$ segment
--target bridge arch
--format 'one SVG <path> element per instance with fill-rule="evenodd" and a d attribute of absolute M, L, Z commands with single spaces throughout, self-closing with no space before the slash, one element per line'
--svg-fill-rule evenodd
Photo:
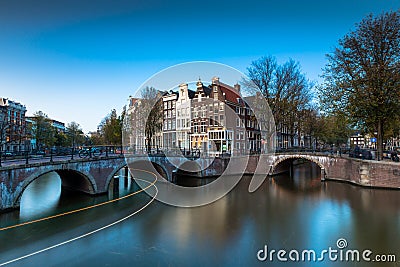
<path fill-rule="evenodd" d="M 169 180 L 169 173 L 166 169 L 161 163 L 154 160 L 142 158 L 130 158 L 127 163 L 124 161 L 116 166 L 113 172 L 110 173 L 107 177 L 105 181 L 104 190 L 104 192 L 108 191 L 111 182 L 113 178 L 122 168 L 127 167 L 128 167 L 129 171 L 130 174 L 131 172 L 131 168 L 142 168 L 146 170 L 155 172 L 159 175 L 163 177 L 167 180 Z"/>
<path fill-rule="evenodd" d="M 111 182 L 114 177 L 122 168 L 127 167 L 128 167 L 127 163 L 124 161 L 122 162 L 116 166 L 114 170 L 108 175 L 105 181 L 104 193 L 105 192 L 107 192 L 109 188 Z"/>
<path fill-rule="evenodd" d="M 309 155 L 279 155 L 277 156 L 276 156 L 271 165 L 270 172 L 268 173 L 273 174 L 274 174 L 278 167 L 279 166 L 284 162 L 290 160 L 302 159 L 314 163 L 321 168 L 321 179 L 324 180 L 326 173 L 326 168 L 322 162 L 317 157 Z"/>
<path fill-rule="evenodd" d="M 62 187 L 90 194 L 94 194 L 97 192 L 97 188 L 96 183 L 94 177 L 89 174 L 83 173 L 79 171 L 72 169 L 65 169 L 57 167 L 49 168 L 40 169 L 35 172 L 26 178 L 21 185 L 16 188 L 15 197 L 13 201 L 13 207 L 19 207 L 22 195 L 28 186 L 34 181 L 38 179 L 44 175 L 48 173 L 55 172 L 60 176 L 61 182 Z"/>

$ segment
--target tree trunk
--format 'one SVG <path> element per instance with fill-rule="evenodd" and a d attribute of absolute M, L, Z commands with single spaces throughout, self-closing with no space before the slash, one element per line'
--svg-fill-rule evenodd
<path fill-rule="evenodd" d="M 377 135 L 377 160 L 382 160 L 383 152 L 383 123 L 381 119 L 378 119 Z"/>

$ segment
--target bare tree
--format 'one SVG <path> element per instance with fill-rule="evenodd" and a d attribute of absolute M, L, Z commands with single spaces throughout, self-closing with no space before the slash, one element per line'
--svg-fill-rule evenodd
<path fill-rule="evenodd" d="M 162 93 L 153 87 L 144 87 L 141 92 L 141 105 L 143 117 L 145 128 L 146 144 L 148 152 L 151 147 L 151 143 L 156 133 L 160 131 L 162 128 L 163 109 L 162 104 Z"/>
<path fill-rule="evenodd" d="M 245 80 L 244 84 L 246 88 L 255 89 L 261 92 L 267 100 L 275 119 L 275 123 L 278 131 L 283 132 L 285 128 L 291 136 L 291 144 L 293 144 L 295 134 L 299 132 L 299 118 L 301 111 L 308 106 L 312 98 L 311 88 L 314 86 L 305 76 L 301 71 L 299 63 L 291 59 L 282 65 L 278 65 L 274 57 L 268 56 L 252 62 L 251 66 L 247 69 L 249 80 Z"/>

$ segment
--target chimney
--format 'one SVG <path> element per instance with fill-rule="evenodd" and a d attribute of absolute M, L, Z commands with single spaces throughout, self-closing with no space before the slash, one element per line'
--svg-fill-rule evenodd
<path fill-rule="evenodd" d="M 212 84 L 219 84 L 219 77 L 215 76 L 212 78 Z"/>
<path fill-rule="evenodd" d="M 240 92 L 240 84 L 236 83 L 234 86 L 234 89 L 238 92 Z"/>

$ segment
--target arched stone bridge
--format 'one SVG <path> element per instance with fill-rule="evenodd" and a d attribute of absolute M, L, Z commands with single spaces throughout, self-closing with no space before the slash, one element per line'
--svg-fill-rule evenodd
<path fill-rule="evenodd" d="M 21 197 L 24 191 L 29 184 L 46 173 L 55 172 L 60 176 L 62 187 L 72 190 L 78 191 L 93 195 L 105 193 L 107 192 L 111 181 L 117 172 L 127 165 L 125 158 L 120 155 L 101 158 L 81 159 L 36 163 L 25 165 L 16 165 L 0 168 L 0 210 L 18 208 L 20 203 Z M 165 157 L 148 157 L 146 154 L 141 156 L 136 156 L 129 160 L 130 164 L 136 164 L 142 165 L 149 164 L 152 169 L 163 175 L 166 179 L 171 180 L 171 173 L 177 168 L 168 162 Z"/>
<path fill-rule="evenodd" d="M 253 173 L 273 175 L 284 171 L 288 171 L 294 160 L 299 159 L 307 160 L 316 163 L 321 169 L 321 179 L 341 180 L 365 186 L 400 188 L 400 163 L 371 161 L 308 153 L 288 153 L 284 154 L 264 155 L 254 155 L 249 157 L 235 157 L 228 159 L 217 159 L 213 161 L 209 159 L 199 160 L 200 165 L 212 165 L 200 172 L 199 176 L 219 175 L 223 173 L 228 163 L 233 166 L 227 174 L 248 173 Z M 55 172 L 60 176 L 63 187 L 94 195 L 107 192 L 111 181 L 115 174 L 127 164 L 123 155 L 103 158 L 82 159 L 11 166 L 0 168 L 0 210 L 12 208 L 18 208 L 23 191 L 33 181 L 42 175 L 49 172 Z M 170 181 L 173 179 L 173 174 L 181 164 L 185 164 L 186 159 L 174 158 L 173 164 L 164 156 L 143 156 L 128 157 L 128 163 L 142 168 L 148 166 Z M 234 166 L 246 166 L 242 164 L 238 164 L 234 162 L 243 160 L 248 160 L 246 169 Z"/>

